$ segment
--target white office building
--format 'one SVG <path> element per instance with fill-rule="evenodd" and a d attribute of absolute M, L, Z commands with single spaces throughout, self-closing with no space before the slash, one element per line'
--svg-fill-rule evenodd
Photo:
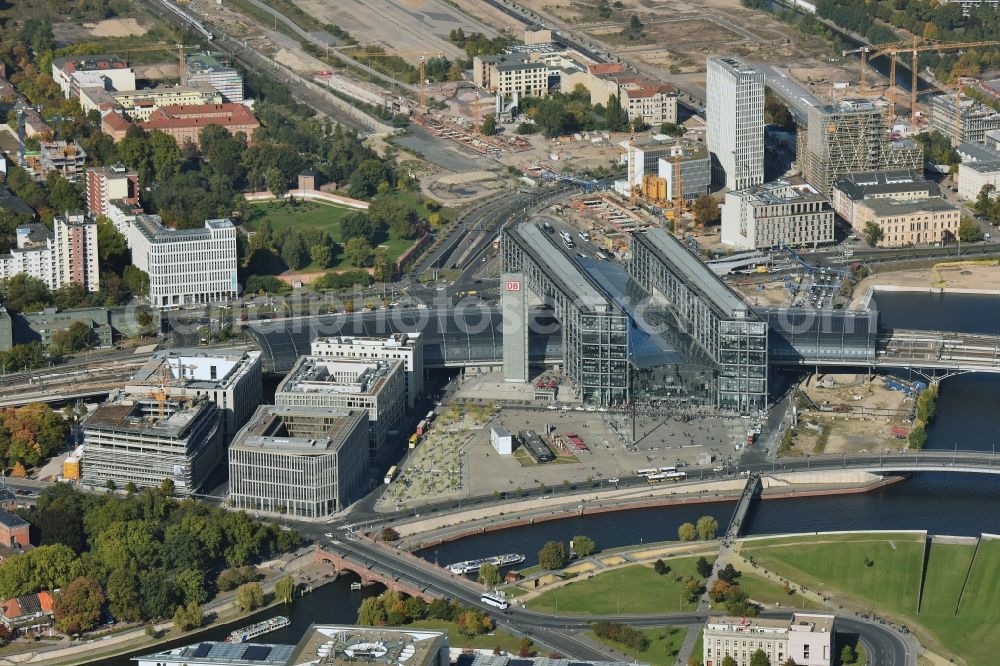
<path fill-rule="evenodd" d="M 167 403 L 174 403 L 187 398 L 206 396 L 221 410 L 223 442 L 229 443 L 248 420 L 262 400 L 261 351 L 238 351 L 187 349 L 171 349 L 156 352 L 135 374 L 126 385 L 124 391 L 139 400 L 154 402 L 161 390 Z"/>
<path fill-rule="evenodd" d="M 189 304 L 219 302 L 235 297 L 238 291 L 237 274 L 236 229 L 229 219 L 207 220 L 203 229 L 182 230 L 167 228 L 154 216 L 144 216 L 132 221 L 129 231 L 129 245 L 132 251 L 133 264 L 148 274 L 150 283 L 148 300 L 154 306 L 160 308 L 175 308 Z"/>
<path fill-rule="evenodd" d="M 321 337 L 314 340 L 311 345 L 311 354 L 318 357 L 331 358 L 360 359 L 398 360 L 404 362 L 407 404 L 410 408 L 414 407 L 416 398 L 423 393 L 424 377 L 422 339 L 421 333 L 395 333 L 386 337 L 359 337 L 345 336 Z"/>
<path fill-rule="evenodd" d="M 403 414 L 405 402 L 405 380 L 402 360 L 386 360 L 336 359 L 317 356 L 302 356 L 276 389 L 274 402 L 278 406 L 315 407 L 333 409 L 364 409 L 368 410 L 369 436 L 369 463 L 379 463 L 391 451 L 387 442 L 390 431 L 395 428 Z"/>
<path fill-rule="evenodd" d="M 764 74 L 744 61 L 733 57 L 714 57 L 707 60 L 707 94 L 707 144 L 713 159 L 713 181 L 732 190 L 742 189 L 763 183 L 764 179 Z"/>
<path fill-rule="evenodd" d="M 798 246 L 834 242 L 834 212 L 829 201 L 812 186 L 798 177 L 768 183 L 727 193 L 722 211 L 721 234 L 722 243 L 744 249 L 757 249 L 783 246 Z"/>
<path fill-rule="evenodd" d="M 784 664 L 790 657 L 797 666 L 831 666 L 835 661 L 833 654 L 834 640 L 834 617 L 829 615 L 797 614 L 790 619 L 771 619 L 721 616 L 712 618 L 706 623 L 704 631 L 702 663 L 706 666 L 720 666 L 728 655 L 739 666 L 749 666 L 754 653 L 759 650 L 764 652 L 770 664 Z"/>
<path fill-rule="evenodd" d="M 991 198 L 996 198 L 1000 193 L 1000 160 L 992 161 L 962 162 L 958 168 L 958 193 L 960 198 L 970 202 L 976 202 L 983 187 L 991 184 L 994 188 Z"/>

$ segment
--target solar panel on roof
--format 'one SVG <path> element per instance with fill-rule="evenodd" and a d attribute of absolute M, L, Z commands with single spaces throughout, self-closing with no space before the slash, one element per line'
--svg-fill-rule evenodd
<path fill-rule="evenodd" d="M 204 657 L 208 655 L 212 648 L 212 643 L 202 643 L 197 646 L 193 655 L 190 655 L 194 658 L 200 658 Z"/>
<path fill-rule="evenodd" d="M 249 645 L 243 655 L 243 659 L 248 660 L 263 660 L 268 658 L 272 650 L 271 646 L 265 645 Z"/>

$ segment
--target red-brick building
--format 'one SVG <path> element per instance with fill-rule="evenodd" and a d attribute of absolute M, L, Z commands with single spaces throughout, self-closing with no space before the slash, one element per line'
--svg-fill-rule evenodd
<path fill-rule="evenodd" d="M 249 143 L 253 133 L 261 124 L 245 105 L 234 103 L 223 103 L 203 105 L 171 105 L 160 107 L 151 114 L 149 121 L 139 124 L 148 131 L 158 130 L 173 136 L 179 145 L 189 141 L 198 146 L 200 131 L 210 125 L 219 125 L 231 133 L 244 132 Z"/>
<path fill-rule="evenodd" d="M 89 168 L 86 173 L 86 190 L 87 212 L 95 217 L 107 214 L 108 205 L 112 201 L 120 200 L 129 205 L 135 206 L 139 205 L 139 189 L 137 173 L 122 165 L 113 165 L 108 167 L 101 167 Z"/>
<path fill-rule="evenodd" d="M 29 536 L 30 524 L 19 516 L 0 508 L 0 545 L 15 549 L 20 548 L 25 548 L 30 546 L 30 538 Z"/>

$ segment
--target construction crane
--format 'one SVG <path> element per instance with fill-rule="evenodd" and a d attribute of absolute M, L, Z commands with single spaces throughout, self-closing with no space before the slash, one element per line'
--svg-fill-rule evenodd
<path fill-rule="evenodd" d="M 899 54 L 906 53 L 911 53 L 911 72 L 912 76 L 910 108 L 912 114 L 916 107 L 916 101 L 918 90 L 918 81 L 917 60 L 919 52 L 930 51 L 939 51 L 992 46 L 1000 46 L 1000 41 L 948 42 L 944 42 L 921 44 L 915 35 L 911 45 L 899 44 L 888 46 L 884 46 L 873 51 L 870 57 L 872 59 L 885 55 L 890 55 L 890 64 L 889 81 L 887 95 L 888 103 L 887 118 L 890 123 L 895 117 L 896 73 L 896 65 Z"/>
<path fill-rule="evenodd" d="M 674 235 L 680 235 L 681 231 L 680 226 L 684 198 L 683 193 L 683 179 L 681 169 L 681 161 L 683 150 L 679 145 L 674 157 L 675 182 L 676 184 L 675 194 L 673 199 Z"/>
<path fill-rule="evenodd" d="M 434 57 L 446 55 L 442 52 L 414 51 L 370 52 L 366 50 L 351 57 L 361 57 L 369 59 L 369 69 L 371 58 L 382 58 L 397 57 L 402 58 L 407 56 L 411 57 L 415 56 L 419 57 L 418 68 L 418 105 L 421 110 L 427 110 L 426 99 L 426 65 L 429 57 Z"/>
<path fill-rule="evenodd" d="M 866 45 L 859 48 L 846 50 L 842 51 L 842 56 L 846 56 L 853 53 L 859 53 L 860 57 L 859 61 L 860 65 L 860 79 L 859 88 L 864 88 L 866 85 L 866 65 L 871 52 L 899 45 L 897 43 L 891 43 L 893 44 Z"/>
<path fill-rule="evenodd" d="M 132 53 L 149 52 L 164 51 L 176 49 L 178 57 L 179 77 L 180 84 L 184 85 L 186 77 L 186 69 L 184 55 L 185 50 L 201 48 L 197 46 L 188 46 L 178 44 L 174 45 L 162 45 L 139 48 L 127 49 L 126 56 Z"/>
<path fill-rule="evenodd" d="M 629 139 L 628 150 L 628 186 L 630 198 L 630 204 L 632 208 L 636 208 L 639 191 L 635 182 L 636 164 L 636 146 L 634 136 Z"/>

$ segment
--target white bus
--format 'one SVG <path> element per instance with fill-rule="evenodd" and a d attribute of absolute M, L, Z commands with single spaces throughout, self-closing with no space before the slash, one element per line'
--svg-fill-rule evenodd
<path fill-rule="evenodd" d="M 671 466 L 667 466 L 665 467 L 660 467 L 658 471 L 662 473 L 664 473 L 668 474 L 676 472 L 676 467 Z"/>
<path fill-rule="evenodd" d="M 648 468 L 644 469 L 640 469 L 636 471 L 636 476 L 647 476 L 655 474 L 659 471 L 655 468 Z"/>
<path fill-rule="evenodd" d="M 678 482 L 685 479 L 688 475 L 684 472 L 668 472 L 663 475 L 666 479 L 674 482 Z"/>
<path fill-rule="evenodd" d="M 487 605 L 495 607 L 505 611 L 509 606 L 509 602 L 504 597 L 497 593 L 493 592 L 484 592 L 481 597 L 481 602 Z"/>

